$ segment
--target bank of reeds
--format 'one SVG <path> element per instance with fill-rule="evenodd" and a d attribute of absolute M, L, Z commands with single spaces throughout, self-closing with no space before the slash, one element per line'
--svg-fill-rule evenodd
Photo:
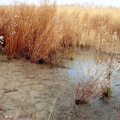
<path fill-rule="evenodd" d="M 85 7 L 79 6 L 64 6 L 58 8 L 58 12 L 60 13 L 60 19 L 62 20 L 64 33 L 63 38 L 63 43 L 67 46 L 78 46 L 96 48 L 94 49 L 101 50 L 106 49 L 106 46 L 110 51 L 110 47 L 115 46 L 119 48 L 120 51 L 120 47 L 118 47 L 119 41 L 120 43 L 120 27 L 119 29 L 120 24 L 119 20 L 120 16 L 119 11 L 120 13 L 120 9 L 114 8 L 105 8 L 89 6 Z"/>
<path fill-rule="evenodd" d="M 49 56 L 50 54 L 61 50 L 61 46 L 66 48 L 71 46 L 74 47 L 86 47 L 93 48 L 97 50 L 102 50 L 113 51 L 116 49 L 120 50 L 120 44 L 119 46 L 120 40 L 120 20 L 119 22 L 120 15 L 119 13 L 120 9 L 118 8 L 104 8 L 88 6 L 87 7 L 77 6 L 56 6 L 55 4 L 51 5 L 48 5 L 47 3 L 40 6 L 22 4 L 18 4 L 11 6 L 0 6 L 0 36 L 4 36 L 6 43 L 6 48 L 8 56 L 13 57 L 23 57 L 30 58 L 32 62 L 33 61 L 37 61 L 41 59 L 45 60 L 49 60 Z"/>
<path fill-rule="evenodd" d="M 47 59 L 50 52 L 55 50 L 57 45 L 57 47 L 58 47 L 60 39 L 62 38 L 60 33 L 61 31 L 61 24 L 58 19 L 59 19 L 57 15 L 56 14 L 56 6 L 54 5 L 49 5 L 45 4 L 41 6 L 37 7 L 38 6 L 21 4 L 20 5 L 8 6 L 2 6 L 0 12 L 1 25 L 0 30 L 0 34 L 4 36 L 6 43 L 6 48 L 9 56 L 14 57 L 28 57 L 33 61 L 37 61 L 40 59 Z"/>

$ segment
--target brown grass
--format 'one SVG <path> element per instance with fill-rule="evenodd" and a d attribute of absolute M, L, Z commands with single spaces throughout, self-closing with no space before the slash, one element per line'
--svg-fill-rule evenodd
<path fill-rule="evenodd" d="M 95 48 L 97 50 L 106 50 L 107 47 L 109 52 L 113 51 L 116 49 L 120 50 L 120 30 L 119 25 L 120 27 L 120 20 L 119 22 L 120 15 L 119 13 L 120 9 L 114 8 L 104 8 L 88 6 L 89 7 L 73 6 L 56 6 L 55 4 L 51 5 L 49 5 L 46 3 L 40 6 L 22 4 L 18 4 L 11 6 L 0 6 L 0 35 L 4 35 L 6 42 L 6 47 L 8 56 L 13 57 L 26 57 L 31 59 L 31 61 L 37 61 L 41 59 L 45 60 L 49 60 L 49 54 L 56 51 L 56 50 L 61 49 L 60 46 L 64 46 L 65 48 L 70 46 L 77 47 L 75 46 L 80 47 L 80 46 L 85 47 Z M 110 49 L 108 48 L 112 48 L 112 50 Z"/>
<path fill-rule="evenodd" d="M 62 38 L 60 32 L 61 32 L 60 23 L 56 14 L 56 6 L 54 5 L 47 5 L 47 4 L 37 7 L 33 5 L 29 5 L 21 4 L 20 5 L 8 6 L 2 6 L 0 11 L 1 21 L 5 20 L 1 26 L 0 30 L 0 34 L 4 36 L 6 41 L 6 48 L 8 52 L 8 55 L 12 57 L 19 57 L 17 56 L 29 57 L 33 61 L 38 61 L 38 60 L 43 58 L 43 59 L 48 57 L 49 52 L 57 48 L 55 47 L 58 46 L 59 40 Z"/>
<path fill-rule="evenodd" d="M 102 49 L 106 47 L 110 47 L 113 45 L 117 46 L 117 45 L 120 41 L 120 29 L 119 27 L 120 23 L 119 21 L 120 15 L 119 13 L 120 9 L 114 8 L 104 8 L 88 6 L 87 7 L 73 6 L 64 6 L 58 8 L 58 12 L 60 13 L 60 17 L 62 20 L 64 33 L 63 42 L 67 47 L 67 45 L 71 45 L 75 46 L 76 44 L 79 46 L 91 47 L 100 50 L 98 49 Z"/>
<path fill-rule="evenodd" d="M 102 92 L 102 86 L 104 89 L 107 85 L 108 87 L 108 81 L 103 79 L 101 79 L 101 76 L 104 74 L 102 73 L 98 76 L 97 77 L 94 81 L 94 76 L 93 78 L 94 74 L 87 82 L 83 81 L 83 79 L 80 79 L 80 83 L 79 81 L 75 89 L 75 101 L 77 105 L 79 104 L 83 104 L 87 103 L 91 100 L 97 98 L 95 97 L 101 96 Z"/>

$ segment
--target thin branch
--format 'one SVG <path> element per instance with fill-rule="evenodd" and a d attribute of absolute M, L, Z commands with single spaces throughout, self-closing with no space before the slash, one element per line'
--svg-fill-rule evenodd
<path fill-rule="evenodd" d="M 62 92 L 58 93 L 53 104 L 51 109 L 50 112 L 48 119 L 49 120 L 50 120 L 50 119 L 52 115 L 53 109 L 57 100 L 58 97 L 61 93 Z"/>
<path fill-rule="evenodd" d="M 16 120 L 18 115 L 20 111 L 22 106 L 24 105 L 22 104 L 26 101 L 24 100 L 19 107 L 19 108 L 15 116 L 14 120 Z"/>

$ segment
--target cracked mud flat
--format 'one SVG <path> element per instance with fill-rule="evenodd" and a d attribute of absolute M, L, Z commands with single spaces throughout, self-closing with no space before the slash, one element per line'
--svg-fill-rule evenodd
<path fill-rule="evenodd" d="M 74 85 L 69 82 L 70 77 L 65 74 L 66 70 L 65 68 L 57 68 L 46 65 L 42 65 L 31 63 L 30 61 L 22 59 L 20 60 L 15 60 L 15 59 L 8 61 L 5 56 L 0 56 L 0 120 L 15 120 L 13 119 L 22 120 L 30 119 L 35 120 L 47 120 L 50 114 L 51 109 L 56 98 L 58 94 L 60 94 L 59 95 L 56 102 L 52 112 L 51 120 L 117 120 L 116 113 L 114 107 L 117 106 L 119 112 L 120 106 L 120 104 L 117 105 L 116 106 L 112 102 L 109 104 L 95 104 L 95 103 L 83 105 L 76 106 L 74 103 Z M 115 103 L 120 103 L 116 101 L 115 102 L 115 98 L 114 102 Z"/>

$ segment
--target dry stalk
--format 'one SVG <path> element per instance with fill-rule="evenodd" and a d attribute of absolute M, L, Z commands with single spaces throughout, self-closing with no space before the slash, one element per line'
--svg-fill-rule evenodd
<path fill-rule="evenodd" d="M 17 120 L 18 115 L 25 101 L 26 100 L 24 100 L 19 107 L 19 108 L 13 120 Z"/>
<path fill-rule="evenodd" d="M 103 71 L 92 83 L 91 79 L 85 83 L 84 84 L 82 83 L 78 83 L 77 87 L 76 85 L 75 94 L 76 104 L 84 103 L 88 102 L 89 99 L 95 98 L 99 95 L 101 94 L 101 89 L 99 88 L 100 86 L 98 85 L 102 85 L 104 81 L 105 80 L 100 81 L 100 77 L 103 75 Z"/>
<path fill-rule="evenodd" d="M 47 120 L 51 120 L 50 119 L 52 115 L 53 109 L 58 98 L 61 93 L 62 92 L 58 93 L 57 95 L 51 108 L 49 116 Z"/>

